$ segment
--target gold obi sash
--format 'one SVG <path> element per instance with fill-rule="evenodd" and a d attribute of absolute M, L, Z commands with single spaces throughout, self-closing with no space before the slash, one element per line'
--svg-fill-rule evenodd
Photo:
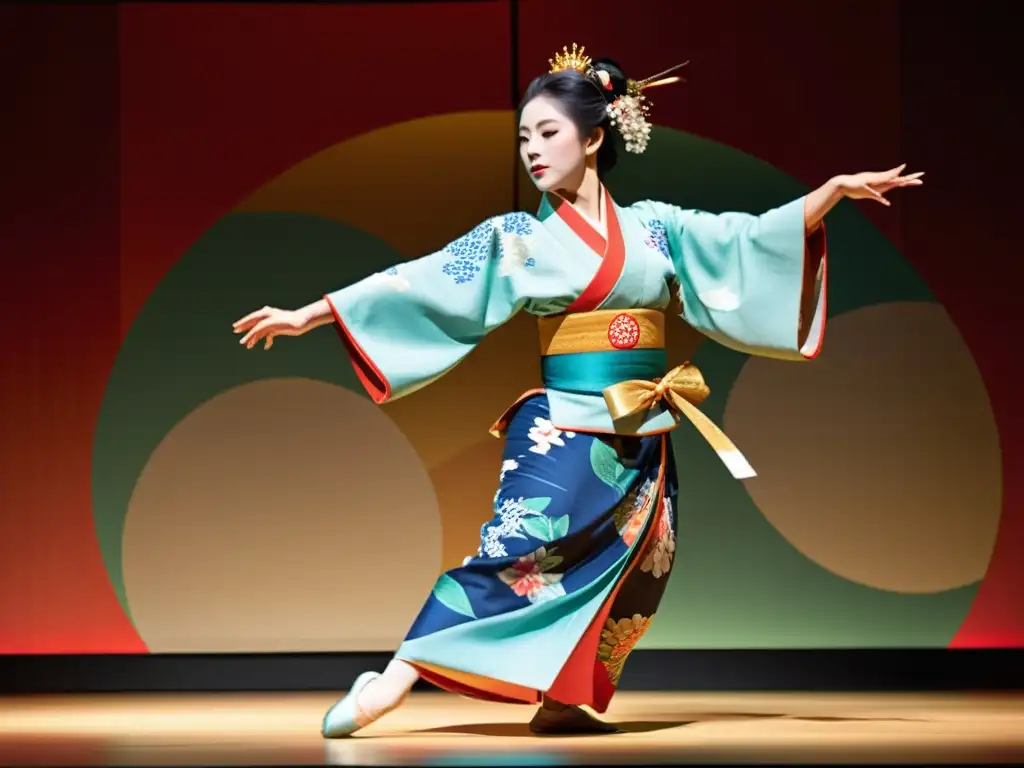
<path fill-rule="evenodd" d="M 539 329 L 542 373 L 546 387 L 563 391 L 603 396 L 613 422 L 638 421 L 642 423 L 659 403 L 665 404 L 678 425 L 680 416 L 685 416 L 705 438 L 735 477 L 742 479 L 756 476 L 754 470 L 729 438 L 697 407 L 711 393 L 699 369 L 688 361 L 667 371 L 664 326 L 664 312 L 638 308 L 633 310 L 602 310 L 539 318 Z"/>

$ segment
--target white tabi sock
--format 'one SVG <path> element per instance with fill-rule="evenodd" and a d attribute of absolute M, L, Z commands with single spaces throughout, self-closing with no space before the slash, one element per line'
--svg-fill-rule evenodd
<path fill-rule="evenodd" d="M 374 721 L 399 706 L 404 700 L 419 677 L 417 669 L 403 660 L 393 659 L 382 674 L 360 691 L 356 703 L 361 715 L 368 721 Z"/>

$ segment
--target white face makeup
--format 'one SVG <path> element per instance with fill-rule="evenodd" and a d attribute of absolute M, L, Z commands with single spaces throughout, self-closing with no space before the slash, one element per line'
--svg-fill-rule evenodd
<path fill-rule="evenodd" d="M 557 102 L 545 96 L 539 96 L 528 103 L 522 111 L 519 130 L 519 147 L 522 160 L 537 188 L 543 191 L 568 189 L 575 190 L 583 179 L 587 155 L 596 151 L 596 147 L 588 152 L 589 142 L 582 140 L 574 123 L 558 109 Z"/>

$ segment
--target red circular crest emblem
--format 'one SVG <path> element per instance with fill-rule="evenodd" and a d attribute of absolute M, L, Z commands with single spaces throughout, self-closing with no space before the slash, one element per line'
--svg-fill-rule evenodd
<path fill-rule="evenodd" d="M 640 326 L 636 319 L 628 314 L 624 313 L 616 316 L 608 326 L 608 338 L 612 346 L 617 349 L 630 349 L 636 346 L 640 338 Z"/>

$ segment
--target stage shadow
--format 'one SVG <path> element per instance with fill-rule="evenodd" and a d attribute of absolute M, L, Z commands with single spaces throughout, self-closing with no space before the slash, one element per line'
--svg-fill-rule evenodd
<path fill-rule="evenodd" d="M 455 734 L 502 737 L 519 737 L 538 738 L 538 736 L 530 732 L 527 723 L 470 723 L 465 724 L 414 730 L 410 732 L 417 734 Z M 617 722 L 616 726 L 620 729 L 620 734 L 601 734 L 612 736 L 628 733 L 644 733 L 670 729 L 691 724 L 692 721 L 633 721 L 629 722 Z M 575 735 L 553 736 L 547 735 L 542 738 L 592 738 L 594 735 Z"/>
<path fill-rule="evenodd" d="M 927 720 L 911 718 L 813 716 L 800 716 L 783 713 L 709 712 L 689 714 L 687 720 L 661 721 L 628 721 L 615 723 L 619 730 L 619 734 L 606 734 L 612 736 L 633 733 L 645 733 L 668 730 L 704 722 L 731 720 L 784 719 L 813 722 L 923 722 Z M 526 723 L 472 723 L 414 730 L 409 733 L 422 734 L 457 734 L 502 737 L 519 737 L 538 738 L 530 732 Z M 564 735 L 557 738 L 589 738 L 593 735 Z"/>

